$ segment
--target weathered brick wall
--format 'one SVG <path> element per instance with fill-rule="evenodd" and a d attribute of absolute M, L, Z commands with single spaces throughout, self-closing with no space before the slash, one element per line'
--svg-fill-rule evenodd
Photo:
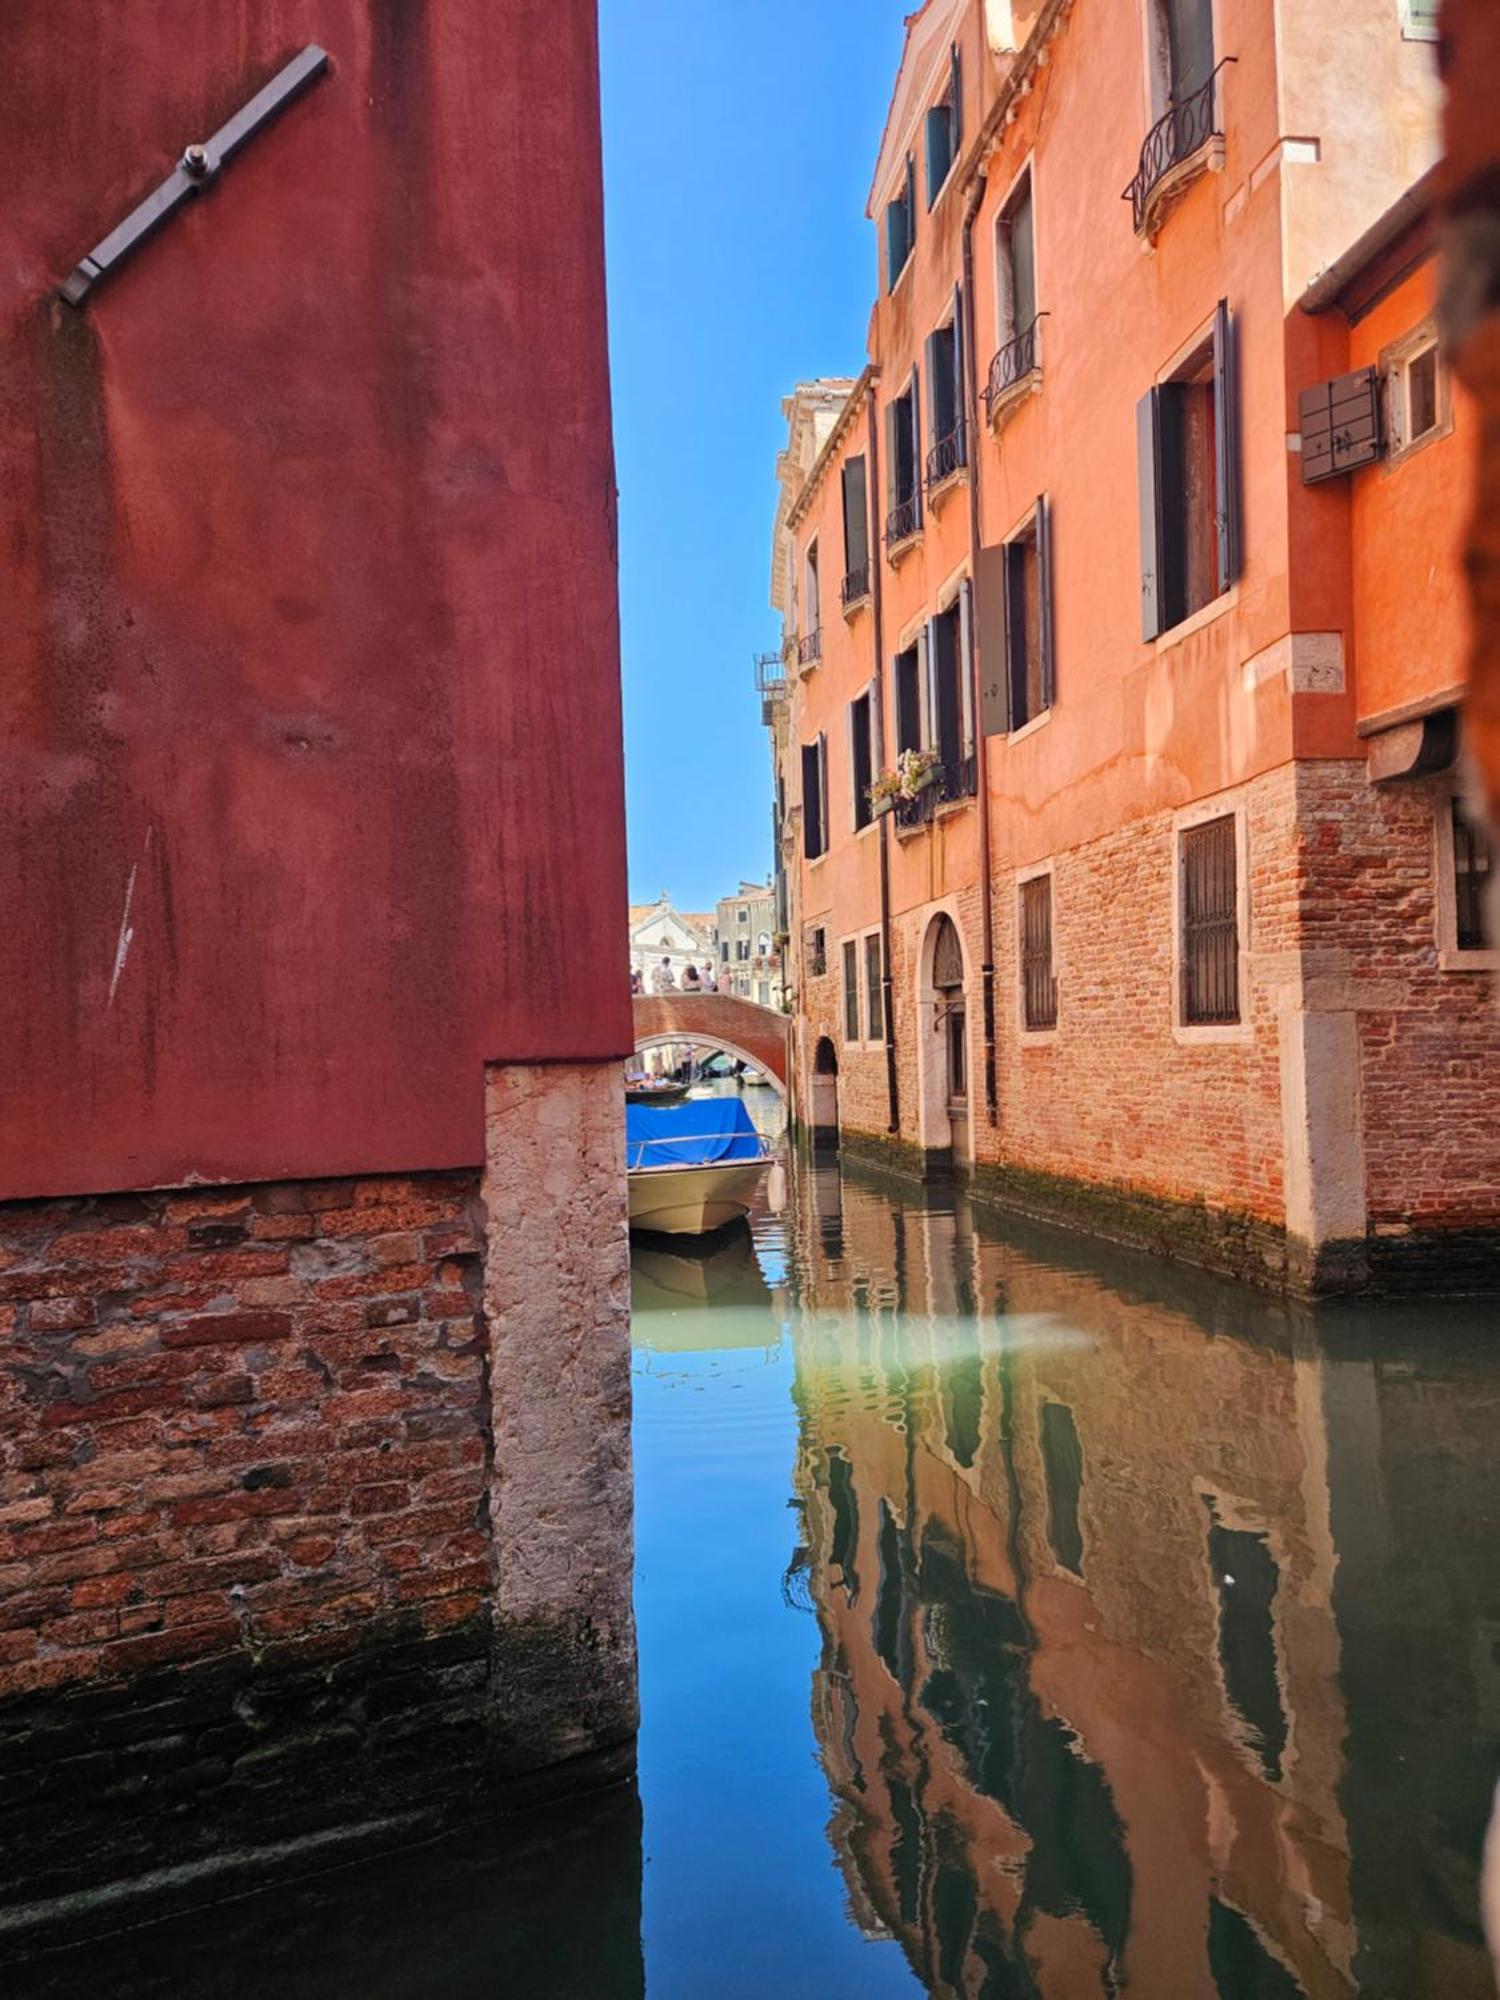
<path fill-rule="evenodd" d="M 211 1851 L 229 1838 L 282 1839 L 371 1806 L 395 1812 L 480 1760 L 488 1636 L 486 1334 L 481 1306 L 478 1174 L 403 1176 L 22 1204 L 0 1210 L 0 1763 L 8 1780 L 0 1824 L 6 1890 L 37 1895 Z"/>
<path fill-rule="evenodd" d="M 1494 1009 L 1494 974 L 1443 968 L 1438 945 L 1435 815 L 1447 805 L 1447 783 L 1372 786 L 1358 763 L 1319 763 L 1298 767 L 1298 810 L 1306 856 L 1299 888 L 1300 919 L 1310 952 L 1309 972 L 1359 1013 L 1366 1182 L 1370 1226 L 1389 1241 L 1413 1231 L 1500 1228 L 1500 1014 Z"/>

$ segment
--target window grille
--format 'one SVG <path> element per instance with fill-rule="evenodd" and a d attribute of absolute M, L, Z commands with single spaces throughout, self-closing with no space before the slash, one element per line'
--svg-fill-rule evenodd
<path fill-rule="evenodd" d="M 1231 815 L 1183 832 L 1181 843 L 1182 949 L 1182 1020 L 1189 1025 L 1233 1024 L 1240 1021 L 1238 907 L 1235 823 Z"/>
<path fill-rule="evenodd" d="M 1468 819 L 1456 799 L 1452 805 L 1455 904 L 1456 914 L 1456 944 L 1459 950 L 1483 950 L 1489 947 L 1484 905 L 1491 864 L 1491 849 L 1485 834 Z"/>
<path fill-rule="evenodd" d="M 1045 875 L 1022 885 L 1022 969 L 1025 1028 L 1034 1031 L 1055 1028 L 1057 1021 L 1057 986 L 1053 963 L 1052 928 L 1052 879 Z"/>

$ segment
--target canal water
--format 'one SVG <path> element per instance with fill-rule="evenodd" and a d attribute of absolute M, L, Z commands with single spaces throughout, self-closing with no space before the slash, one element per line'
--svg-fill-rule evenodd
<path fill-rule="evenodd" d="M 703 1254 L 669 1244 L 634 1250 L 638 1594 L 643 1713 L 638 1786 L 479 1840 L 468 1835 L 38 1964 L 17 1992 L 479 2000 L 850 2000 L 900 1996 L 1277 2000 L 1296 1995 L 1462 2000 L 1494 1993 L 1477 1921 L 1476 1868 L 1500 1753 L 1500 1542 L 1494 1459 L 1500 1424 L 1500 1325 L 1488 1305 L 1306 1309 L 835 1166 L 793 1169 L 784 1206 Z"/>

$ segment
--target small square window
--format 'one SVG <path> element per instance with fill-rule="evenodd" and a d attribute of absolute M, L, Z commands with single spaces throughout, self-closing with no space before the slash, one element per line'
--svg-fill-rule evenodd
<path fill-rule="evenodd" d="M 1430 322 L 1384 352 L 1380 360 L 1386 381 L 1386 398 L 1390 457 L 1395 458 L 1447 433 L 1451 423 L 1448 384 L 1434 328 Z"/>

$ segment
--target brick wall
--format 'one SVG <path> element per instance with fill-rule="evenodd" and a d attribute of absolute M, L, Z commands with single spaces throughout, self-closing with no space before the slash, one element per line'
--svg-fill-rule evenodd
<path fill-rule="evenodd" d="M 1500 1024 L 1491 972 L 1445 968 L 1439 948 L 1435 814 L 1446 795 L 1440 785 L 1373 786 L 1361 761 L 1304 762 L 1284 767 L 1213 802 L 1243 815 L 1248 906 L 1242 955 L 1242 1025 L 1228 1038 L 1185 1036 L 1178 1024 L 1173 883 L 1179 826 L 1170 812 L 1139 820 L 1051 859 L 1058 1027 L 1044 1037 L 1023 1034 L 1019 1011 L 1019 886 L 1001 858 L 993 884 L 999 1122 L 989 1124 L 984 1097 L 980 912 L 977 888 L 896 915 L 891 930 L 902 1150 L 911 1165 L 922 1158 L 921 1071 L 943 1051 L 919 1048 L 922 945 L 939 906 L 955 916 L 966 954 L 972 1144 L 981 1182 L 1007 1197 L 1058 1208 L 1075 1190 L 1089 1225 L 1252 1276 L 1282 1280 L 1299 1251 L 1286 1243 L 1290 1147 L 1306 1143 L 1296 1132 L 1296 1106 L 1283 1103 L 1282 1024 L 1289 1010 L 1353 1018 L 1357 1056 L 1333 1095 L 1358 1099 L 1367 1244 L 1338 1281 L 1362 1282 L 1364 1272 L 1465 1286 L 1494 1266 L 1494 1232 L 1500 1229 Z M 854 1150 L 887 1151 L 884 1051 L 845 1044 L 835 930 L 830 922 L 830 975 L 806 983 L 805 1064 L 823 1032 L 839 1049 L 840 1120 Z M 1296 1283 L 1332 1281 L 1309 1269 Z"/>
<path fill-rule="evenodd" d="M 0 1831 L 7 1890 L 44 1897 L 90 1881 L 108 1845 L 117 1875 L 210 1852 L 226 1840 L 298 1837 L 378 1800 L 388 1812 L 407 1808 L 481 1763 L 487 1651 L 487 1397 L 477 1174 L 403 1176 L 22 1204 L 0 1209 L 0 1765 L 7 1779 Z"/>
<path fill-rule="evenodd" d="M 1360 764 L 1326 763 L 1299 767 L 1298 810 L 1307 856 L 1300 892 L 1301 921 L 1308 944 L 1359 1016 L 1367 1200 L 1371 1227 L 1389 1242 L 1415 1230 L 1500 1229 L 1500 1024 L 1493 973 L 1444 968 L 1438 949 L 1435 818 L 1450 796 L 1445 784 L 1370 785 Z"/>

